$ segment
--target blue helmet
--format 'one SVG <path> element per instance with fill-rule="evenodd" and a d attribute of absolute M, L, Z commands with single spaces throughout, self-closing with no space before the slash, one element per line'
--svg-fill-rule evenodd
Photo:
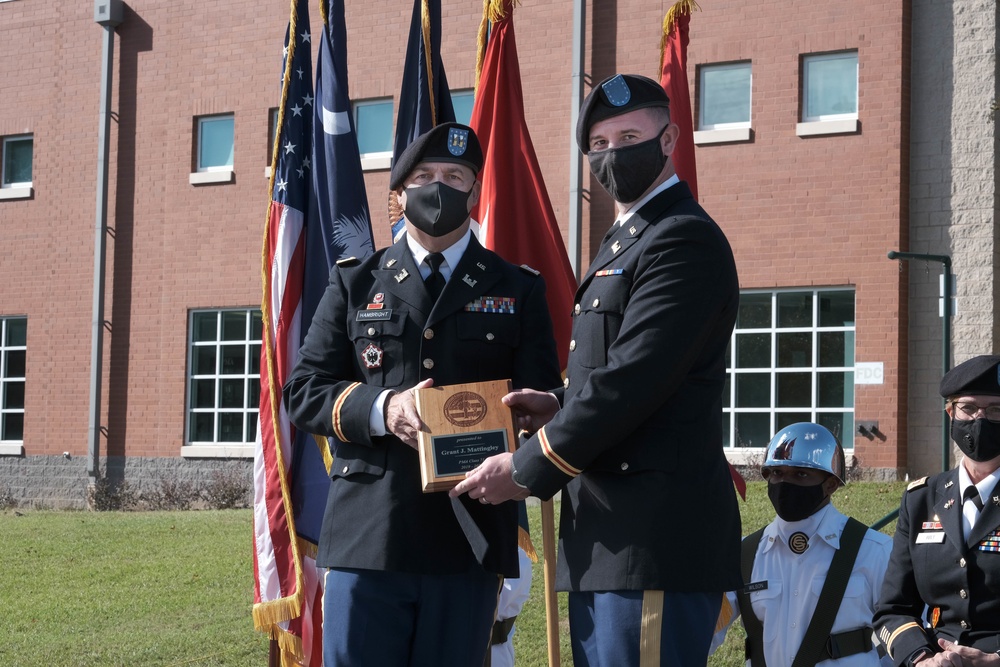
<path fill-rule="evenodd" d="M 767 480 L 770 467 L 784 466 L 817 469 L 831 474 L 845 485 L 845 457 L 843 449 L 833 434 L 823 426 L 808 422 L 793 424 L 782 429 L 773 437 L 768 446 L 765 461 L 761 470 L 762 477 Z"/>

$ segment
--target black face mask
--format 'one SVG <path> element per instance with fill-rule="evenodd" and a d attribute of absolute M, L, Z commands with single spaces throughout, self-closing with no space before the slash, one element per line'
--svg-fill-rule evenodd
<path fill-rule="evenodd" d="M 823 483 L 810 486 L 802 486 L 786 482 L 768 483 L 768 496 L 778 516 L 787 521 L 791 522 L 800 521 L 809 517 L 817 510 L 826 497 Z"/>
<path fill-rule="evenodd" d="M 629 203 L 637 201 L 661 173 L 667 159 L 660 144 L 660 140 L 669 123 L 655 138 L 629 146 L 588 153 L 588 157 L 592 173 L 616 202 Z"/>
<path fill-rule="evenodd" d="M 433 237 L 441 237 L 459 228 L 469 217 L 468 203 L 470 194 L 438 182 L 406 189 L 405 218 L 419 230 Z"/>
<path fill-rule="evenodd" d="M 963 453 L 974 461 L 980 462 L 988 461 L 1000 456 L 1000 425 L 983 418 L 972 420 L 964 420 L 952 419 L 951 436 Z"/>

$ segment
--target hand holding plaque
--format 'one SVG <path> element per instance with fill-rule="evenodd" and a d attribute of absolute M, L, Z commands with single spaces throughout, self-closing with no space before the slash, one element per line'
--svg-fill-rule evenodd
<path fill-rule="evenodd" d="M 511 389 L 511 380 L 498 380 L 418 389 L 414 391 L 417 410 L 427 430 L 418 433 L 418 443 L 422 488 L 425 493 L 448 490 L 465 478 L 465 474 L 491 456 L 516 450 L 513 411 L 500 401 Z"/>

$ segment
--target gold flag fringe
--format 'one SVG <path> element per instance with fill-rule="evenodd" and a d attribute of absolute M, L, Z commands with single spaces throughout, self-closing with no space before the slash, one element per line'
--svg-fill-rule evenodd
<path fill-rule="evenodd" d="M 520 4 L 520 0 L 483 0 L 483 16 L 479 28 L 477 38 L 477 54 L 474 92 L 478 91 L 479 84 L 491 22 L 495 23 L 507 18 L 506 4 L 510 1 L 510 14 Z"/>
<path fill-rule="evenodd" d="M 518 533 L 518 545 L 523 550 L 533 563 L 538 563 L 538 556 L 529 533 L 524 528 L 519 526 Z"/>
<path fill-rule="evenodd" d="M 276 441 L 276 453 L 283 503 L 286 515 L 295 570 L 296 585 L 294 594 L 281 598 L 254 604 L 252 611 L 255 630 L 268 633 L 279 642 L 279 646 L 293 652 L 297 656 L 302 656 L 301 640 L 283 631 L 277 624 L 300 616 L 302 608 L 304 581 L 301 558 L 298 549 L 290 492 L 286 476 L 281 443 Z M 272 149 L 271 172 L 268 182 L 268 206 L 262 246 L 262 284 L 264 288 L 262 295 L 262 333 L 270 388 L 272 423 L 279 424 L 279 404 L 275 397 L 280 395 L 280 387 L 275 391 L 274 381 L 277 374 L 275 364 L 271 326 L 270 304 L 266 293 L 270 272 L 269 256 L 270 234 L 270 217 L 273 200 L 272 196 L 280 147 L 280 132 L 276 132 Z M 296 0 L 290 0 L 289 36 L 277 122 L 278 129 L 283 126 L 284 112 L 291 80 L 291 71 L 288 65 L 294 58 L 297 26 Z"/>
<path fill-rule="evenodd" d="M 682 15 L 690 16 L 692 11 L 701 9 L 695 0 L 678 0 L 667 12 L 663 20 L 662 31 L 660 46 L 660 54 L 659 67 L 662 68 L 667 41 L 672 33 L 677 20 Z"/>
<path fill-rule="evenodd" d="M 434 85 L 432 63 L 431 40 L 430 29 L 429 0 L 422 0 L 421 5 L 421 12 L 422 36 L 425 53 L 425 64 L 427 71 L 428 91 L 428 95 L 430 107 L 432 127 L 437 125 L 436 107 L 434 96 Z"/>

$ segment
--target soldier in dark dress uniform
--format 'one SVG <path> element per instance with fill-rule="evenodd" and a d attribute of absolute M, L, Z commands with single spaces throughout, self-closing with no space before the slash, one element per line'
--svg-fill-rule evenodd
<path fill-rule="evenodd" d="M 422 424 L 414 405 L 412 388 L 511 378 L 514 387 L 547 388 L 560 380 L 543 279 L 533 269 L 511 265 L 481 246 L 469 230 L 469 211 L 479 197 L 482 151 L 472 129 L 449 122 L 415 139 L 394 165 L 389 184 L 398 193 L 406 215 L 407 236 L 365 260 L 343 260 L 334 268 L 283 395 L 291 422 L 301 430 L 334 438 L 332 481 L 322 527 L 317 565 L 328 568 L 324 601 L 324 664 L 328 666 L 481 666 L 488 652 L 501 577 L 518 577 L 516 502 L 492 505 L 422 491 L 415 437 Z"/>
<path fill-rule="evenodd" d="M 978 356 L 955 367 L 944 376 L 939 387 L 951 422 L 951 435 L 965 456 L 957 468 L 910 484 L 902 499 L 892 553 L 874 620 L 877 635 L 897 666 L 919 665 L 926 667 L 962 665 L 969 667 L 1000 665 L 1000 467 L 1000 356 Z"/>
<path fill-rule="evenodd" d="M 595 86 L 581 108 L 577 139 L 595 177 L 615 200 L 618 215 L 577 289 L 572 341 L 564 386 L 549 393 L 515 393 L 505 398 L 524 414 L 521 426 L 538 432 L 515 453 L 492 457 L 452 491 L 495 502 L 532 494 L 546 499 L 562 489 L 557 588 L 568 592 L 574 665 L 668 665 L 672 667 L 704 665 L 725 591 L 739 588 L 740 517 L 722 440 L 722 393 L 725 381 L 725 353 L 736 317 L 740 293 L 734 259 L 725 235 L 676 176 L 671 158 L 680 130 L 670 122 L 667 96 L 657 82 L 635 75 L 616 75 Z"/>

